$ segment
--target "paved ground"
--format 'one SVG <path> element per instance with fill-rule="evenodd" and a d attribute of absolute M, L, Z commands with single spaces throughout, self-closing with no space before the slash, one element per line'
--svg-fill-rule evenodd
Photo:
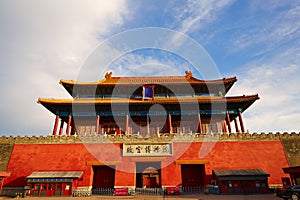
<path fill-rule="evenodd" d="M 124 197 L 101 196 L 83 197 L 27 197 L 23 199 L 26 200 L 31 200 L 29 199 L 36 200 L 57 200 L 61 199 L 66 200 L 70 199 L 75 200 L 103 200 L 101 199 L 110 200 L 108 199 L 115 200 L 280 200 L 280 198 L 277 198 L 274 194 L 256 195 L 210 195 L 201 194 L 197 195 L 193 195 L 165 196 L 148 196 L 140 195 Z M 13 198 L 1 197 L 0 196 L 0 200 L 6 200 L 11 199 Z"/>

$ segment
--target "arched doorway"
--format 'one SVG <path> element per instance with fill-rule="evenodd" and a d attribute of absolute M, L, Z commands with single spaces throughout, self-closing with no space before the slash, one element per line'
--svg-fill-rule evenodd
<path fill-rule="evenodd" d="M 157 170 L 153 167 L 148 167 L 143 171 L 142 175 L 143 179 L 143 187 L 148 188 L 158 188 L 159 186 L 159 174 L 158 170 Z"/>
<path fill-rule="evenodd" d="M 160 166 L 160 162 L 137 162 L 136 165 L 136 187 L 139 188 L 157 188 L 161 187 L 161 178 L 160 174 L 161 174 Z"/>

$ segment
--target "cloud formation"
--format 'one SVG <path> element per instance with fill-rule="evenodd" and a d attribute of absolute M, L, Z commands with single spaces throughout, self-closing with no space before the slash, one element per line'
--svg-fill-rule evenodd
<path fill-rule="evenodd" d="M 175 26 L 178 31 L 187 34 L 191 33 L 195 31 L 198 31 L 203 28 L 217 19 L 221 12 L 223 12 L 225 8 L 229 6 L 235 1 L 231 0 L 208 0 L 200 1 L 186 0 L 184 6 L 180 6 L 173 9 L 175 10 L 174 15 L 175 20 L 174 21 Z"/>
<path fill-rule="evenodd" d="M 238 73 L 239 80 L 229 93 L 229 95 L 240 95 L 242 90 L 246 94 L 252 94 L 259 93 L 260 99 L 249 108 L 244 115 L 247 127 L 252 132 L 299 132 L 298 125 L 300 122 L 300 106 L 299 83 L 300 65 L 299 67 L 300 59 L 300 50 L 299 48 L 300 42 L 298 41 L 293 48 L 291 47 L 282 52 L 273 55 L 264 59 L 252 61 L 241 68 Z"/>
<path fill-rule="evenodd" d="M 129 14 L 127 6 L 125 1 L 85 1 L 87 2 L 69 0 L 65 1 L 37 1 L 30 0 L 26 1 L 1 1 L 0 6 L 0 23 L 1 31 L 0 44 L 1 65 L 0 72 L 2 76 L 0 83 L 3 86 L 1 90 L 3 94 L 0 107 L 1 115 L 1 135 L 19 134 L 34 135 L 47 134 L 51 130 L 53 120 L 53 115 L 35 103 L 39 96 L 48 97 L 58 97 L 69 98 L 66 92 L 58 83 L 60 78 L 67 79 L 75 79 L 82 61 L 95 46 L 104 38 L 113 32 L 115 28 L 123 24 Z M 45 127 L 49 128 L 46 133 Z"/>
<path fill-rule="evenodd" d="M 78 0 L 50 1 L 39 1 L 29 0 L 25 1 L 3 0 L 0 4 L 0 71 L 1 75 L 0 86 L 2 94 L 0 108 L 1 118 L 0 123 L 1 129 L 0 135 L 45 135 L 50 132 L 53 126 L 54 116 L 40 105 L 35 103 L 38 97 L 70 98 L 66 91 L 58 84 L 59 79 L 76 79 L 83 63 L 97 45 L 114 34 L 132 28 L 149 26 L 169 28 L 187 35 L 203 46 L 207 50 L 218 66 L 223 77 L 237 76 L 239 80 L 232 89 L 228 95 L 254 94 L 258 93 L 261 98 L 244 113 L 246 127 L 250 132 L 287 131 L 298 131 L 300 100 L 298 78 L 300 74 L 299 68 L 300 58 L 300 3 L 295 1 L 267 0 L 263 2 L 255 0 L 249 2 L 228 0 L 198 1 L 148 1 L 141 3 L 133 0 L 123 1 L 94 1 L 90 0 L 83 2 Z M 191 65 L 172 56 L 159 52 L 151 54 L 134 52 L 122 57 L 114 63 L 114 75 L 135 75 L 137 71 L 141 75 L 157 75 L 182 75 L 185 69 L 190 69 Z M 175 37 L 165 42 L 174 46 L 183 47 L 186 41 Z M 107 66 L 100 66 L 95 63 L 100 72 L 105 70 Z M 103 78 L 100 73 L 94 76 L 99 79 Z M 158 73 L 164 66 L 167 70 Z"/>

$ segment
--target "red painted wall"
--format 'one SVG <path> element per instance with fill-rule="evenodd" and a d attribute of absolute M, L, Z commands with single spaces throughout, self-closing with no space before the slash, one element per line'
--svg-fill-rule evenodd
<path fill-rule="evenodd" d="M 124 157 L 123 156 L 122 161 L 119 165 L 117 165 L 116 169 L 115 186 L 135 186 L 135 178 L 136 178 L 135 174 L 135 170 L 136 166 L 134 161 L 133 163 L 130 159 L 130 157 Z"/>
<path fill-rule="evenodd" d="M 111 144 L 101 144 L 103 145 L 92 144 L 88 145 L 88 150 L 84 144 L 15 144 L 7 169 L 7 171 L 11 171 L 11 176 L 6 179 L 5 186 L 22 186 L 26 185 L 26 177 L 34 171 L 83 171 L 84 175 L 83 180 L 79 180 L 78 186 L 87 186 L 91 185 L 91 180 L 93 176 L 92 167 L 87 165 L 87 161 L 96 161 L 95 156 L 104 159 L 108 161 L 115 161 L 120 156 L 119 151 L 113 151 L 109 148 Z M 91 154 L 89 150 L 91 150 L 91 148 L 94 155 Z"/>
<path fill-rule="evenodd" d="M 176 165 L 173 161 L 174 161 L 174 158 L 172 157 L 167 157 L 165 161 L 162 162 L 162 166 L 166 166 L 161 170 L 162 184 L 164 186 L 177 186 L 181 185 L 182 180 L 181 179 L 181 167 L 180 165 Z M 169 164 L 170 163 L 172 164 Z"/>
<path fill-rule="evenodd" d="M 26 185 L 26 176 L 30 175 L 33 171 L 84 171 L 84 179 L 79 181 L 78 186 L 91 186 L 93 175 L 92 167 L 86 164 L 87 161 L 121 161 L 116 166 L 116 171 L 115 186 L 135 186 L 135 162 L 131 161 L 130 157 L 122 157 L 121 144 L 92 144 L 88 145 L 89 151 L 84 144 L 15 144 L 8 166 L 7 171 L 11 171 L 11 176 L 6 179 L 5 186 L 22 186 Z M 208 145 L 200 142 L 188 144 L 189 143 L 174 143 L 173 148 L 174 156 L 166 158 L 162 163 L 163 168 L 161 172 L 162 182 L 162 186 L 175 186 L 181 184 L 181 168 L 179 164 L 175 164 L 175 159 L 190 160 L 194 159 L 201 160 L 209 160 L 210 163 L 205 165 L 206 174 L 211 175 L 213 169 L 253 169 L 260 168 L 271 175 L 269 178 L 269 184 L 281 184 L 281 177 L 286 177 L 281 168 L 289 166 L 282 145 L 280 141 L 263 141 L 261 142 L 225 142 L 211 143 L 211 150 Z M 200 156 L 198 151 L 202 148 L 206 148 L 207 155 Z M 205 178 L 206 183 L 210 182 L 209 176 Z"/>
<path fill-rule="evenodd" d="M 288 163 L 285 154 L 281 141 L 263 141 L 257 142 L 228 142 L 206 143 L 203 147 L 203 143 L 192 143 L 189 147 L 179 159 L 185 160 L 198 159 L 205 160 L 209 160 L 209 164 L 205 165 L 206 174 L 211 175 L 213 169 L 255 169 L 260 168 L 264 170 L 265 172 L 270 174 L 269 180 L 269 184 L 282 184 L 281 177 L 286 177 L 282 169 L 284 167 L 288 167 Z M 180 150 L 182 145 L 184 148 L 187 144 L 175 143 L 174 146 L 175 156 Z M 201 147 L 208 154 L 202 157 L 199 154 Z"/>

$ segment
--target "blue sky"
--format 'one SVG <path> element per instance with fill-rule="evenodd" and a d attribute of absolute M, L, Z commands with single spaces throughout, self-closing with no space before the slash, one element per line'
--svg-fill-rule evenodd
<path fill-rule="evenodd" d="M 229 0 L 189 1 L 132 0 L 126 1 L 46 1 L 32 1 L 2 0 L 0 4 L 0 71 L 1 75 L 0 84 L 1 91 L 0 118 L 0 136 L 17 135 L 47 135 L 53 130 L 54 116 L 40 105 L 36 103 L 38 97 L 70 98 L 65 90 L 58 83 L 60 79 L 76 79 L 82 65 L 91 52 L 102 42 L 115 34 L 135 28 L 152 27 L 166 28 L 183 33 L 201 45 L 207 52 L 215 63 L 222 77 L 228 77 L 237 76 L 238 81 L 228 95 L 259 94 L 261 99 L 257 102 L 244 113 L 245 128 L 252 132 L 299 132 L 300 116 L 300 98 L 298 81 L 300 73 L 300 1 L 265 0 L 235 1 Z M 128 64 L 132 62 L 149 64 L 158 63 L 171 67 L 180 71 L 188 65 L 175 57 L 159 51 L 132 52 L 123 61 Z"/>

